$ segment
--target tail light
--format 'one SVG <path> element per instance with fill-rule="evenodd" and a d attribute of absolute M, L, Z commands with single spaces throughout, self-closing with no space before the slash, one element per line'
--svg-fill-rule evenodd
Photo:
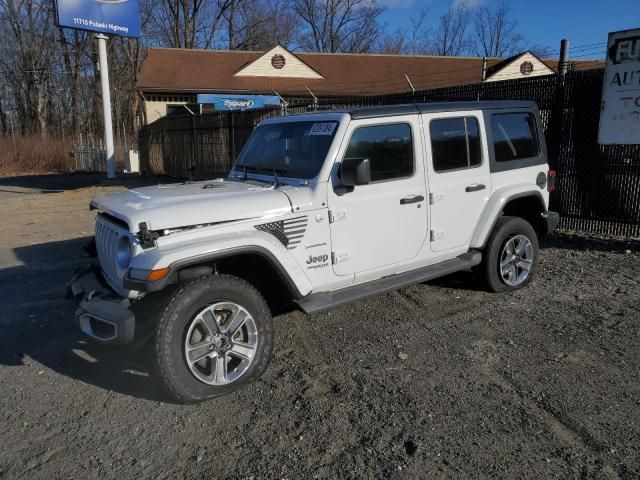
<path fill-rule="evenodd" d="M 550 170 L 548 174 L 547 189 L 549 193 L 557 191 L 556 190 L 557 178 L 557 174 L 556 170 Z"/>

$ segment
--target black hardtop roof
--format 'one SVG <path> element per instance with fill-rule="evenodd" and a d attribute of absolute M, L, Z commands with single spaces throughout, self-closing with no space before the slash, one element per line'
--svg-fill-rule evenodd
<path fill-rule="evenodd" d="M 444 102 L 422 103 L 376 106 L 343 110 L 354 119 L 360 119 L 387 116 L 403 115 L 421 113 L 429 113 L 468 110 L 481 110 L 537 108 L 536 102 L 531 101 L 466 101 L 462 102 Z"/>

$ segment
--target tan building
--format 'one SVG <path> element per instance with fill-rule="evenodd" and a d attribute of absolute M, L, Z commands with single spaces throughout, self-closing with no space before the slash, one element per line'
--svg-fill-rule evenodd
<path fill-rule="evenodd" d="M 279 45 L 265 52 L 197 50 L 151 48 L 147 54 L 140 73 L 137 88 L 144 100 L 147 124 L 176 110 L 183 111 L 186 104 L 189 109 L 246 109 L 282 99 L 292 104 L 311 104 L 314 98 L 332 98 L 401 93 L 410 92 L 412 87 L 417 91 L 449 86 L 554 74 L 557 68 L 557 60 L 541 60 L 529 51 L 509 58 L 488 58 L 485 66 L 481 57 L 452 57 L 417 55 L 293 53 Z M 573 62 L 572 69 L 600 68 L 601 62 Z"/>

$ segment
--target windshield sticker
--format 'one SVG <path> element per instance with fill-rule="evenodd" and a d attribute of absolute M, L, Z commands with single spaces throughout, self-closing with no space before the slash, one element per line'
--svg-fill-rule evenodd
<path fill-rule="evenodd" d="M 334 130 L 336 126 L 336 122 L 332 122 L 328 123 L 314 123 L 309 131 L 308 135 L 332 135 Z"/>

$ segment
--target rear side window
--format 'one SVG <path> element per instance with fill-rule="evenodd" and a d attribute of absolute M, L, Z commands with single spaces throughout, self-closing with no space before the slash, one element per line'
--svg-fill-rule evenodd
<path fill-rule="evenodd" d="M 430 133 L 434 171 L 439 172 L 473 167 L 482 164 L 479 128 L 477 119 L 473 117 L 458 117 L 454 118 L 437 119 L 430 122 Z"/>
<path fill-rule="evenodd" d="M 491 118 L 491 123 L 495 156 L 496 162 L 503 162 L 529 158 L 538 156 L 539 152 L 539 146 L 536 123 L 534 116 L 530 113 L 523 112 L 517 113 L 493 114 Z"/>
<path fill-rule="evenodd" d="M 413 145 L 411 127 L 407 124 L 391 124 L 362 127 L 356 129 L 351 138 L 345 156 L 347 158 L 369 158 L 372 182 L 410 177 L 413 173 L 414 165 Z"/>

